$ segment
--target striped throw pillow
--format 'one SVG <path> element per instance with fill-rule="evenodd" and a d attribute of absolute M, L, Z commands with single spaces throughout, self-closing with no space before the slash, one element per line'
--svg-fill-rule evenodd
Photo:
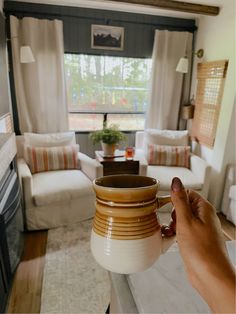
<path fill-rule="evenodd" d="M 27 162 L 31 171 L 31 173 L 35 173 L 56 170 L 78 169 L 79 167 L 77 153 L 78 155 L 78 145 L 67 145 L 69 146 L 46 147 L 41 147 L 25 146 L 25 154 L 27 158 Z"/>
<path fill-rule="evenodd" d="M 147 160 L 149 165 L 154 165 L 173 166 L 184 167 L 189 168 L 190 164 L 190 146 L 167 146 L 152 144 L 148 144 L 147 147 Z"/>

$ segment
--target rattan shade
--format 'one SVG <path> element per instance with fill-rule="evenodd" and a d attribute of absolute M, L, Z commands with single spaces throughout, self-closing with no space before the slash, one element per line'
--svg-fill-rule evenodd
<path fill-rule="evenodd" d="M 222 61 L 217 61 L 201 63 L 198 64 L 197 72 L 197 76 L 198 82 L 196 96 L 195 106 L 195 110 L 193 122 L 191 136 L 200 143 L 205 145 L 209 147 L 213 147 L 215 138 L 218 120 L 220 109 L 223 93 L 225 79 L 227 70 L 228 63 L 227 59 Z"/>

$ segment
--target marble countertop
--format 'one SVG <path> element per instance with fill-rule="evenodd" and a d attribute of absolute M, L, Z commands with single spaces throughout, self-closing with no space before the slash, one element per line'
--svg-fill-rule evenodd
<path fill-rule="evenodd" d="M 151 268 L 144 272 L 127 276 L 130 288 L 139 312 L 140 313 L 211 313 L 211 312 L 207 304 L 190 284 L 187 278 L 182 259 L 178 251 L 177 245 L 174 249 L 161 256 Z M 229 255 L 232 262 L 236 264 L 236 241 L 228 241 L 226 244 Z"/>
<path fill-rule="evenodd" d="M 139 313 L 210 313 L 210 309 L 200 296 L 192 287 L 188 281 L 182 260 L 177 248 L 176 249 L 168 252 L 160 256 L 153 266 L 147 270 L 141 273 L 129 275 L 127 279 Z"/>
<path fill-rule="evenodd" d="M 116 304 L 113 306 L 111 301 L 111 308 L 115 307 L 119 303 L 119 313 L 127 313 L 127 307 L 130 311 L 130 313 L 211 313 L 209 307 L 188 281 L 187 277 L 181 257 L 178 251 L 177 245 L 174 245 L 171 250 L 170 250 L 159 258 L 153 266 L 144 272 L 130 275 L 122 275 L 111 273 L 111 279 L 113 291 L 116 295 Z M 232 262 L 235 266 L 236 260 L 236 241 L 228 241 L 226 244 L 229 255 Z M 129 294 L 123 292 L 129 289 Z"/>

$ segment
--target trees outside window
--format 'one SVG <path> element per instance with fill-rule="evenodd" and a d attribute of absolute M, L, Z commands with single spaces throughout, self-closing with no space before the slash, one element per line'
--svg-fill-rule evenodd
<path fill-rule="evenodd" d="M 149 84 L 151 68 L 151 59 L 129 58 L 105 56 L 85 55 L 65 54 L 65 66 L 70 127 L 71 130 L 86 131 L 96 130 L 101 128 L 105 117 L 107 124 L 120 124 L 123 130 L 139 130 L 144 128 L 144 115 L 147 109 L 149 92 Z"/>

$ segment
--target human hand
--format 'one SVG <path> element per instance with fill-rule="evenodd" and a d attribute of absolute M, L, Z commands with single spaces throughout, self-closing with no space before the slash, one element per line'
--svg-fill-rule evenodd
<path fill-rule="evenodd" d="M 223 256 L 227 254 L 222 234 L 220 223 L 215 211 L 214 207 L 197 193 L 193 191 L 186 191 L 183 186 L 181 181 L 177 178 L 174 178 L 172 182 L 172 191 L 171 196 L 176 212 L 176 218 L 177 222 L 176 227 L 176 233 L 178 244 L 188 272 L 190 276 L 197 274 L 200 267 L 213 260 L 214 257 L 217 262 L 219 254 Z"/>
<path fill-rule="evenodd" d="M 192 191 L 186 191 L 179 178 L 174 178 L 171 187 L 172 191 L 171 196 L 176 212 L 176 235 L 179 248 L 190 281 L 203 297 L 214 311 L 221 312 L 226 312 L 226 307 L 234 311 L 234 302 L 235 276 L 233 268 L 229 260 L 222 234 L 221 227 L 216 211 L 212 205 L 196 192 Z M 228 292 L 226 298 L 229 302 L 222 304 L 223 296 L 217 295 L 219 287 Z"/>

